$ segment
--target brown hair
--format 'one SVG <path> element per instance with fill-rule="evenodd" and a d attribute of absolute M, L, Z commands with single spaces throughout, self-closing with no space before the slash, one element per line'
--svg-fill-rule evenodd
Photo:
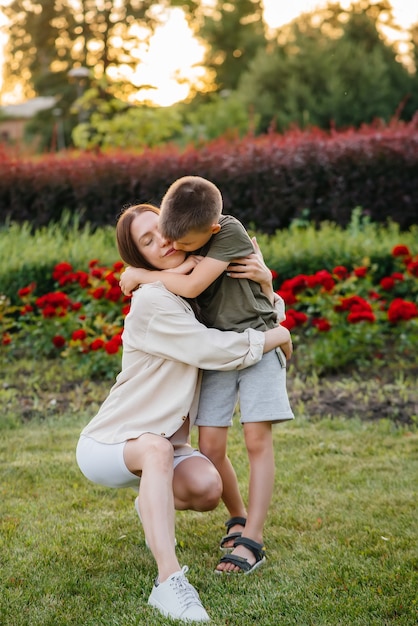
<path fill-rule="evenodd" d="M 131 230 L 131 225 L 136 216 L 148 211 L 150 211 L 158 215 L 161 213 L 158 208 L 150 204 L 133 205 L 123 210 L 118 219 L 116 227 L 116 240 L 120 256 L 125 263 L 134 267 L 149 269 L 155 269 L 143 256 L 139 251 L 132 237 Z"/>
<path fill-rule="evenodd" d="M 177 180 L 171 185 L 163 198 L 161 205 L 161 216 L 159 224 L 160 232 L 172 242 L 180 239 L 191 230 L 200 232 L 217 223 L 222 211 L 222 194 L 215 184 L 204 178 L 197 176 L 186 176 Z"/>

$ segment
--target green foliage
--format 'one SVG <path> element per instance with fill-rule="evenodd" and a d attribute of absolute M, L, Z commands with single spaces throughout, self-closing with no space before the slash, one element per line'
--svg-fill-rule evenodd
<path fill-rule="evenodd" d="M 206 66 L 215 71 L 217 91 L 236 89 L 241 75 L 247 68 L 259 48 L 266 46 L 265 28 L 262 11 L 263 9 L 261 0 L 235 0 L 235 2 L 229 2 L 217 1 L 204 18 L 203 25 L 199 30 L 199 34 L 207 44 L 206 61 Z"/>
<path fill-rule="evenodd" d="M 272 124 L 282 131 L 294 123 L 303 128 L 312 125 L 326 128 L 334 125 L 339 128 L 349 125 L 359 126 L 378 118 L 388 121 L 398 112 L 404 119 L 411 119 L 418 106 L 418 85 L 416 73 L 412 75 L 397 59 L 397 51 L 383 40 L 378 28 L 394 22 L 391 10 L 386 4 L 376 5 L 366 1 L 357 3 L 344 10 L 337 4 L 330 4 L 321 10 L 300 16 L 280 33 L 276 43 L 271 42 L 267 48 L 260 49 L 241 79 L 238 89 L 238 95 L 245 104 L 261 115 L 261 123 L 258 130 L 264 131 Z"/>
<path fill-rule="evenodd" d="M 36 283 L 40 293 L 46 293 L 53 288 L 54 282 L 51 276 L 51 269 L 64 258 L 68 263 L 86 267 L 92 257 L 99 259 L 101 263 L 109 265 L 118 258 L 114 227 L 105 227 L 94 231 L 88 223 L 80 227 L 79 216 L 65 212 L 59 222 L 33 230 L 33 225 L 27 222 L 20 225 L 13 223 L 6 223 L 0 230 L 0 293 L 8 296 L 14 305 L 18 301 L 17 292 L 20 286 Z"/>
<path fill-rule="evenodd" d="M 106 100 L 97 97 L 97 89 L 93 88 L 84 94 L 83 99 L 79 101 L 79 106 L 93 111 L 86 122 L 81 123 L 75 127 L 72 137 L 76 147 L 84 150 L 98 148 L 104 149 L 115 148 L 133 149 L 137 151 L 158 146 L 180 133 L 183 125 L 179 110 L 173 107 L 165 109 L 157 107 L 145 106 L 130 107 L 116 99 Z M 96 100 L 96 106 L 91 106 Z"/>
<path fill-rule="evenodd" d="M 190 142 L 198 143 L 210 141 L 220 136 L 227 138 L 243 137 L 258 125 L 258 116 L 250 114 L 248 109 L 240 100 L 235 93 L 226 91 L 219 94 L 212 94 L 208 100 L 195 109 L 183 108 L 184 119 L 182 133 L 175 142 L 186 144 Z"/>

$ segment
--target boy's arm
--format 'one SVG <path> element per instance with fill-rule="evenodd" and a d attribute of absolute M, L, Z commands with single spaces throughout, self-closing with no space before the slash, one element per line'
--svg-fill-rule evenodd
<path fill-rule="evenodd" d="M 166 271 L 154 271 L 130 267 L 125 270 L 120 279 L 120 286 L 122 291 L 125 295 L 129 295 L 134 288 L 141 284 L 150 283 L 159 281 L 163 283 L 166 288 L 173 293 L 188 298 L 194 298 L 201 294 L 208 286 L 226 270 L 228 262 L 220 261 L 210 257 L 204 257 L 192 271 L 191 273 L 184 275 Z"/>

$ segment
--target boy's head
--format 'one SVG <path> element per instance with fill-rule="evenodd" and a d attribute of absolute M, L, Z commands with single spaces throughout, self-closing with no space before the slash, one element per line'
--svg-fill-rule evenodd
<path fill-rule="evenodd" d="M 169 188 L 162 200 L 159 227 L 161 233 L 172 242 L 175 248 L 186 251 L 195 251 L 202 247 L 211 237 L 220 230 L 219 220 L 222 210 L 222 195 L 218 188 L 211 182 L 199 176 L 185 176 L 175 181 Z"/>

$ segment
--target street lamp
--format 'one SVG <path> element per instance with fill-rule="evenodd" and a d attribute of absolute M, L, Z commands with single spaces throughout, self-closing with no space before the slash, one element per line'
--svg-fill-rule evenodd
<path fill-rule="evenodd" d="M 77 94 L 77 99 L 81 98 L 86 88 L 88 80 L 90 76 L 90 71 L 87 67 L 81 66 L 72 68 L 68 73 L 69 80 L 76 82 Z M 78 118 L 79 124 L 86 120 L 86 111 L 82 107 L 78 107 Z"/>

